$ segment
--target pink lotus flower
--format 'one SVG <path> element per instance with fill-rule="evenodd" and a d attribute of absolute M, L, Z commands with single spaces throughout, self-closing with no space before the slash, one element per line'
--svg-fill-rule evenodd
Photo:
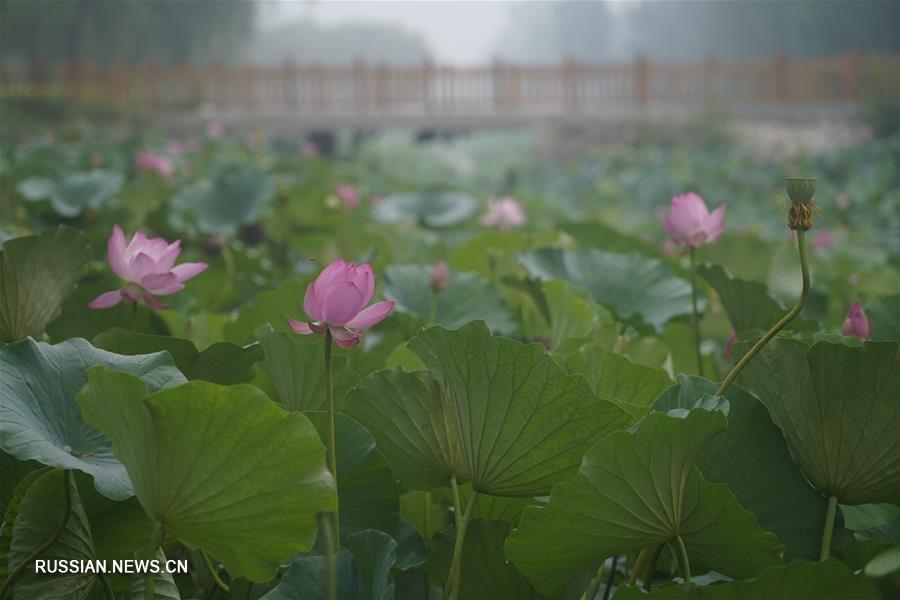
<path fill-rule="evenodd" d="M 727 362 L 734 362 L 733 349 L 735 342 L 736 344 L 737 338 L 736 331 L 732 330 L 728 337 L 724 354 L 724 357 Z"/>
<path fill-rule="evenodd" d="M 154 172 L 166 179 L 171 179 L 174 173 L 174 164 L 170 158 L 166 156 L 157 154 L 147 151 L 140 151 L 135 159 L 135 166 L 140 170 Z"/>
<path fill-rule="evenodd" d="M 832 246 L 837 244 L 838 242 L 837 238 L 830 232 L 826 230 L 822 230 L 816 235 L 812 243 L 812 247 L 814 250 L 818 250 Z"/>
<path fill-rule="evenodd" d="M 183 282 L 194 277 L 202 272 L 209 266 L 205 263 L 185 263 L 175 266 L 175 262 L 181 251 L 181 241 L 177 240 L 170 244 L 162 238 L 147 238 L 143 232 L 137 231 L 128 245 L 120 225 L 115 225 L 108 241 L 108 261 L 113 271 L 127 283 L 122 288 L 101 294 L 88 305 L 92 309 L 110 308 L 123 300 L 129 304 L 142 300 L 153 309 L 160 310 L 166 308 L 154 296 L 159 295 L 168 295 L 176 293 L 185 287 Z"/>
<path fill-rule="evenodd" d="M 869 339 L 871 331 L 871 327 L 868 319 L 860 303 L 854 301 L 842 325 L 842 334 L 848 336 L 854 336 L 864 340 Z"/>
<path fill-rule="evenodd" d="M 724 229 L 725 205 L 720 206 L 710 213 L 702 197 L 692 191 L 672 198 L 670 211 L 664 215 L 664 225 L 671 239 L 678 244 L 696 247 L 716 240 L 722 233 Z"/>
<path fill-rule="evenodd" d="M 498 199 L 489 201 L 487 211 L 479 218 L 479 223 L 485 226 L 496 227 L 503 231 L 524 225 L 527 221 L 525 212 L 521 204 L 511 197 L 503 197 Z"/>
<path fill-rule="evenodd" d="M 356 208 L 360 202 L 360 197 L 358 189 L 354 186 L 345 184 L 337 187 L 336 194 L 342 200 L 345 206 L 349 209 Z"/>
<path fill-rule="evenodd" d="M 308 286 L 304 301 L 304 311 L 311 321 L 301 322 L 288 318 L 289 326 L 300 335 L 323 334 L 328 329 L 337 344 L 345 348 L 350 348 L 356 345 L 363 334 L 362 330 L 373 326 L 383 320 L 391 311 L 395 303 L 391 301 L 383 301 L 366 307 L 374 292 L 374 276 L 370 265 L 366 263 L 359 265 L 346 263 L 341 259 L 337 259 L 324 269 L 313 283 Z"/>
<path fill-rule="evenodd" d="M 442 292 L 448 286 L 450 274 L 446 262 L 441 261 L 432 268 L 429 274 L 429 287 L 436 293 Z"/>

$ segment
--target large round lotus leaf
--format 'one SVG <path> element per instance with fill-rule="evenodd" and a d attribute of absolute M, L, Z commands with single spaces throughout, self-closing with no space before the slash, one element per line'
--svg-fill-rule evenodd
<path fill-rule="evenodd" d="M 251 222 L 256 219 L 273 195 L 275 188 L 268 175 L 254 165 L 242 162 L 227 162 L 218 164 L 210 169 L 208 178 L 184 188 L 172 198 L 173 218 L 176 226 L 181 226 L 186 215 L 191 215 L 199 229 L 207 233 L 233 233 L 237 226 Z"/>
<path fill-rule="evenodd" d="M 396 310 L 414 315 L 427 322 L 455 329 L 475 320 L 484 320 L 494 333 L 511 334 L 516 331 L 516 325 L 507 307 L 494 286 L 485 279 L 473 273 L 463 273 L 451 270 L 447 287 L 437 295 L 435 311 L 432 320 L 431 307 L 434 294 L 429 285 L 429 275 L 431 267 L 423 265 L 392 265 L 385 270 L 386 281 L 385 296 L 396 301 Z"/>
<path fill-rule="evenodd" d="M 120 190 L 123 182 L 122 174 L 106 170 L 95 170 L 93 171 L 68 174 L 58 179 L 35 178 L 22 181 L 18 188 L 23 197 L 32 201 L 49 200 L 53 208 L 60 216 L 70 218 L 78 216 L 86 209 L 99 207 Z"/>
<path fill-rule="evenodd" d="M 729 400 L 728 428 L 708 441 L 694 461 L 705 479 L 713 483 L 724 483 L 734 492 L 741 506 L 752 512 L 763 529 L 775 533 L 785 546 L 785 560 L 797 558 L 814 560 L 819 558 L 823 523 L 825 519 L 826 501 L 806 480 L 800 468 L 791 458 L 781 433 L 762 404 L 739 385 L 731 385 L 724 396 Z M 680 375 L 677 384 L 658 397 L 654 409 L 663 411 L 694 406 L 699 398 L 715 392 L 717 384 L 703 378 Z"/>
<path fill-rule="evenodd" d="M 520 253 L 519 260 L 532 276 L 545 280 L 562 279 L 585 288 L 590 292 L 595 301 L 609 308 L 619 319 L 645 332 L 661 332 L 665 324 L 674 317 L 691 314 L 691 287 L 689 282 L 675 274 L 671 268 L 661 261 L 639 254 L 621 254 L 588 248 L 577 251 L 567 251 L 557 248 L 542 248 L 538 250 Z M 701 298 L 700 307 L 705 305 Z"/>
<path fill-rule="evenodd" d="M 474 489 L 482 493 L 504 496 L 530 496 L 546 494 L 554 484 L 575 472 L 585 450 L 599 438 L 626 427 L 631 419 L 623 409 L 596 397 L 583 377 L 566 375 L 538 344 L 527 345 L 505 338 L 492 336 L 483 322 L 475 322 L 455 331 L 432 326 L 411 340 L 407 346 L 425 363 L 430 372 L 408 374 L 397 369 L 372 374 L 347 396 L 343 410 L 368 428 L 398 477 L 409 489 L 425 489 L 447 485 L 453 476 L 461 483 L 471 479 Z"/>
<path fill-rule="evenodd" d="M 66 227 L 43 231 L 39 236 L 29 236 L 6 241 L 0 250 L 0 341 L 9 342 L 40 334 L 48 324 L 59 315 L 63 302 L 72 290 L 90 256 L 90 248 L 83 232 Z"/>
<path fill-rule="evenodd" d="M 372 209 L 372 217 L 376 222 L 387 223 L 407 222 L 437 228 L 451 226 L 462 222 L 473 216 L 477 209 L 477 204 L 473 198 L 467 194 L 447 192 L 425 192 L 416 194 L 401 194 L 385 197 Z"/>
<path fill-rule="evenodd" d="M 304 415 L 285 412 L 253 385 L 223 386 L 197 381 L 149 395 L 145 382 L 131 376 L 97 367 L 88 370 L 89 381 L 77 398 L 87 420 L 105 432 L 111 440 L 116 455 L 125 466 L 138 499 L 149 517 L 189 547 L 201 548 L 223 563 L 232 576 L 260 582 L 272 579 L 282 562 L 297 552 L 310 550 L 317 532 L 316 513 L 337 510 L 334 482 L 325 466 L 323 446 L 314 427 Z"/>
<path fill-rule="evenodd" d="M 710 585 L 684 584 L 660 588 L 648 594 L 634 587 L 622 587 L 615 593 L 615 600 L 759 600 L 763 599 L 806 600 L 877 600 L 882 597 L 871 582 L 863 576 L 854 574 L 835 558 L 820 563 L 797 560 L 787 565 L 769 569 L 756 578 L 748 581 L 723 582 Z"/>
<path fill-rule="evenodd" d="M 692 463 L 706 441 L 726 427 L 726 417 L 721 411 L 697 408 L 686 412 L 652 413 L 643 420 L 635 432 L 621 431 L 603 438 L 586 453 L 577 477 L 554 487 L 547 507 L 527 507 L 518 527 L 506 543 L 507 556 L 539 590 L 548 595 L 559 593 L 571 577 L 609 557 L 655 547 L 681 536 L 692 564 L 696 563 L 735 578 L 751 577 L 778 563 L 782 548 L 773 534 L 764 532 L 725 485 L 707 483 Z"/>
<path fill-rule="evenodd" d="M 825 496 L 835 495 L 841 504 L 860 504 L 886 502 L 900 505 L 900 397 L 900 342 L 868 342 L 859 347 L 821 342 L 808 349 L 806 345 L 795 340 L 777 339 L 769 343 L 745 368 L 745 377 L 783 433 L 794 460 L 799 463 L 807 477 Z"/>
<path fill-rule="evenodd" d="M 35 551 L 51 539 L 62 521 L 67 520 L 58 540 L 39 556 L 46 561 L 87 561 L 95 558 L 89 523 L 73 477 L 65 477 L 63 471 L 50 470 L 28 482 L 14 513 L 7 515 L 9 521 L 3 524 L 11 529 L 8 560 L 9 571 L 14 570 Z M 30 565 L 20 575 L 13 587 L 13 598 L 37 598 L 49 600 L 76 600 L 87 597 L 96 580 L 95 574 L 37 574 Z M 70 508 L 66 516 L 66 501 L 67 495 Z"/>
<path fill-rule="evenodd" d="M 184 383 L 185 378 L 174 365 L 170 356 L 163 352 L 138 356 L 123 356 L 95 348 L 84 339 L 74 339 L 55 345 L 27 340 L 0 348 L 0 435 L 0 448 L 20 460 L 35 460 L 45 465 L 65 469 L 76 469 L 92 475 L 98 492 L 119 501 L 134 494 L 124 467 L 113 454 L 111 442 L 102 432 L 85 422 L 74 398 L 87 380 L 87 368 L 97 365 L 138 376 L 154 390 Z"/>
<path fill-rule="evenodd" d="M 895 341 L 900 340 L 900 294 L 881 298 L 869 305 L 865 309 L 871 325 L 871 339 L 877 341 Z"/>

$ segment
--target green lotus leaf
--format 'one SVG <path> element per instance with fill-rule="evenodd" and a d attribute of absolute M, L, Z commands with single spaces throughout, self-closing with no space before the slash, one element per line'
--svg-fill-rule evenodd
<path fill-rule="evenodd" d="M 728 428 L 708 441 L 694 460 L 705 480 L 714 483 L 724 483 L 733 491 L 741 506 L 752 512 L 763 529 L 775 533 L 785 548 L 785 560 L 797 558 L 815 560 L 819 557 L 823 524 L 825 519 L 826 501 L 806 480 L 799 466 L 792 460 L 784 439 L 763 405 L 739 385 L 731 385 L 725 395 L 729 403 Z M 676 386 L 663 393 L 655 404 L 655 409 L 663 411 L 694 406 L 698 399 L 715 392 L 717 384 L 703 378 L 680 375 Z"/>
<path fill-rule="evenodd" d="M 52 539 L 62 520 L 66 518 L 66 523 L 57 541 L 39 556 L 46 561 L 74 560 L 85 561 L 94 559 L 93 543 L 89 524 L 72 475 L 66 477 L 62 471 L 54 469 L 46 472 L 33 480 L 24 492 L 13 522 L 8 562 L 10 573 L 14 570 L 36 550 Z M 88 597 L 96 579 L 96 574 L 47 574 L 35 573 L 33 565 L 24 570 L 14 583 L 12 590 L 14 598 L 37 598 L 50 600 L 59 599 L 74 600 Z"/>
<path fill-rule="evenodd" d="M 900 506 L 884 503 L 881 504 L 849 505 L 841 505 L 840 511 L 844 518 L 846 528 L 853 531 L 856 539 L 863 541 L 868 540 L 883 544 L 889 544 L 900 545 Z"/>
<path fill-rule="evenodd" d="M 743 375 L 784 435 L 793 458 L 801 467 L 809 481 L 825 496 L 836 496 L 840 503 L 849 505 L 886 502 L 900 505 L 900 398 L 900 342 L 868 342 L 859 347 L 821 342 L 809 348 L 800 341 L 777 339 L 770 342 L 746 367 Z"/>
<path fill-rule="evenodd" d="M 7 342 L 21 340 L 31 335 L 39 335 L 51 321 L 59 315 L 63 302 L 72 290 L 90 256 L 90 247 L 84 234 L 77 230 L 61 226 L 54 229 L 49 229 L 36 236 L 27 236 L 6 241 L 0 250 L 0 341 Z"/>
<path fill-rule="evenodd" d="M 474 199 L 467 194 L 451 192 L 424 192 L 416 194 L 397 194 L 383 198 L 372 210 L 371 214 L 374 221 L 381 223 L 398 223 L 403 222 L 417 224 L 432 228 L 441 228 L 458 224 L 468 219 L 474 215 L 478 207 Z"/>
<path fill-rule="evenodd" d="M 586 453 L 576 479 L 555 485 L 546 507 L 526 507 L 518 528 L 506 542 L 507 557 L 547 596 L 561 592 L 571 577 L 611 556 L 655 547 L 681 537 L 691 562 L 737 578 L 751 577 L 778 563 L 782 548 L 773 534 L 762 531 L 752 514 L 742 508 L 725 485 L 707 483 L 692 463 L 706 441 L 726 427 L 726 417 L 721 411 L 698 408 L 688 411 L 649 414 L 634 432 L 622 431 L 603 438 Z"/>
<path fill-rule="evenodd" d="M 552 248 L 542 248 L 534 251 L 521 253 L 518 259 L 531 275 L 545 280 L 562 279 L 585 288 L 590 292 L 594 300 L 610 309 L 618 319 L 631 325 L 643 332 L 661 332 L 665 324 L 675 317 L 691 314 L 691 287 L 689 282 L 676 275 L 671 267 L 659 260 L 640 254 L 622 254 L 601 251 L 594 248 L 585 248 L 575 252 Z M 701 300 L 700 304 L 701 310 L 705 302 Z"/>
<path fill-rule="evenodd" d="M 107 170 L 92 170 L 94 171 L 72 173 L 62 176 L 57 179 L 33 178 L 22 181 L 17 188 L 23 197 L 30 201 L 48 200 L 57 214 L 67 218 L 78 217 L 84 210 L 98 208 L 121 189 L 124 177 L 119 173 Z"/>
<path fill-rule="evenodd" d="M 622 587 L 615 593 L 615 600 L 750 600 L 770 599 L 811 600 L 876 600 L 881 597 L 870 582 L 863 577 L 855 575 L 835 558 L 819 563 L 797 560 L 785 566 L 771 568 L 753 580 L 727 582 L 704 586 L 685 584 L 666 587 L 647 593 L 632 587 Z"/>
<path fill-rule="evenodd" d="M 107 433 L 134 486 L 135 494 L 148 515 L 188 547 L 203 549 L 222 563 L 233 577 L 245 577 L 252 581 L 266 581 L 273 577 L 282 562 L 296 552 L 310 550 L 317 532 L 316 512 L 336 510 L 334 483 L 324 464 L 324 448 L 314 427 L 304 415 L 284 411 L 251 385 L 223 386 L 197 381 L 149 395 L 146 384 L 132 376 L 95 367 L 88 371 L 89 381 L 77 398 L 87 420 Z"/>
<path fill-rule="evenodd" d="M 124 467 L 113 454 L 111 442 L 103 433 L 85 421 L 74 399 L 87 380 L 86 370 L 91 366 L 99 365 L 139 377 L 154 390 L 184 383 L 185 379 L 172 362 L 171 357 L 163 352 L 139 356 L 122 356 L 95 348 L 83 339 L 74 339 L 55 345 L 27 340 L 0 348 L 0 430 L 0 448 L 20 460 L 33 460 L 45 465 L 59 468 L 80 470 L 92 476 L 97 490 L 110 498 L 121 500 L 134 494 Z"/>
<path fill-rule="evenodd" d="M 455 331 L 432 326 L 411 340 L 408 347 L 420 357 L 431 372 L 404 373 L 398 369 L 372 374 L 347 396 L 343 410 L 368 428 L 401 482 L 410 489 L 445 487 L 453 476 L 461 483 L 470 480 L 479 493 L 504 496 L 530 496 L 546 494 L 554 484 L 575 472 L 585 449 L 603 436 L 627 426 L 630 418 L 626 412 L 607 401 L 596 398 L 583 377 L 566 375 L 538 344 L 527 345 L 492 335 L 483 322 L 475 322 Z"/>
<path fill-rule="evenodd" d="M 900 294 L 881 298 L 868 305 L 865 310 L 870 322 L 871 330 L 871 339 L 875 341 L 895 341 L 900 340 Z"/>
<path fill-rule="evenodd" d="M 153 600 L 181 600 L 180 592 L 174 580 L 173 576 L 169 573 L 152 574 L 154 580 L 153 587 Z M 146 575 L 134 575 L 131 579 L 129 591 L 131 600 L 145 600 L 146 596 L 146 584 L 147 580 Z M 159 561 L 165 561 L 166 557 L 164 552 L 161 548 L 156 551 L 155 559 Z"/>
<path fill-rule="evenodd" d="M 276 289 L 260 292 L 251 302 L 241 308 L 238 312 L 237 319 L 224 325 L 224 336 L 226 340 L 239 344 L 244 344 L 257 328 L 266 323 L 270 324 L 275 331 L 291 331 L 287 321 L 288 316 L 301 321 L 304 317 L 302 306 L 308 282 L 295 279 L 286 279 Z"/>
<path fill-rule="evenodd" d="M 877 578 L 886 576 L 900 571 L 900 546 L 895 546 L 884 551 L 873 558 L 866 566 L 864 571 L 867 576 Z"/>
<path fill-rule="evenodd" d="M 484 320 L 493 331 L 499 333 L 514 333 L 517 327 L 507 307 L 493 285 L 478 275 L 451 270 L 447 288 L 437 295 L 434 315 L 431 314 L 433 293 L 429 285 L 429 275 L 431 267 L 424 265 L 392 265 L 385 270 L 386 281 L 385 296 L 396 302 L 395 310 L 413 315 L 429 323 L 437 324 L 452 329 L 458 328 L 474 320 Z"/>

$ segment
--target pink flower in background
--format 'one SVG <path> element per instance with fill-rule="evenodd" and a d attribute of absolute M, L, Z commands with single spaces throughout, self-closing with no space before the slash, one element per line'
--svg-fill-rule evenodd
<path fill-rule="evenodd" d="M 429 287 L 436 293 L 443 291 L 448 286 L 450 274 L 446 262 L 441 261 L 432 268 L 429 274 Z"/>
<path fill-rule="evenodd" d="M 302 151 L 302 156 L 306 158 L 314 158 L 319 156 L 320 152 L 319 146 L 314 142 L 308 141 L 303 144 Z"/>
<path fill-rule="evenodd" d="M 838 242 L 837 238 L 830 232 L 826 230 L 822 230 L 816 235 L 812 243 L 813 250 L 818 250 L 832 246 L 837 244 Z"/>
<path fill-rule="evenodd" d="M 147 151 L 140 151 L 135 158 L 135 167 L 140 170 L 151 172 L 155 173 L 166 179 L 171 179 L 174 173 L 174 164 L 169 157 Z"/>
<path fill-rule="evenodd" d="M 346 207 L 350 209 L 356 208 L 360 203 L 360 195 L 358 189 L 353 185 L 339 185 L 336 191 L 337 196 L 341 199 Z"/>
<path fill-rule="evenodd" d="M 171 139 L 167 144 L 166 150 L 169 155 L 174 156 L 180 156 L 184 154 L 187 149 L 186 144 L 182 140 L 178 139 Z"/>
<path fill-rule="evenodd" d="M 324 269 L 313 283 L 308 286 L 303 305 L 305 313 L 311 320 L 304 323 L 288 318 L 289 325 L 295 332 L 302 335 L 314 334 L 324 334 L 328 329 L 338 345 L 347 349 L 356 345 L 363 334 L 362 330 L 374 326 L 385 318 L 396 304 L 392 301 L 382 301 L 366 307 L 373 296 L 375 284 L 371 266 L 367 263 L 358 266 L 352 263 L 348 264 L 341 259 L 337 259 Z"/>
<path fill-rule="evenodd" d="M 695 247 L 712 242 L 719 238 L 724 230 L 725 204 L 721 205 L 710 214 L 704 200 L 697 193 L 689 192 L 685 194 L 672 197 L 670 211 L 664 215 L 663 219 L 665 227 L 671 239 L 679 245 L 686 245 Z"/>
<path fill-rule="evenodd" d="M 225 127 L 222 122 L 217 120 L 213 120 L 207 124 L 206 131 L 208 136 L 214 138 L 218 138 L 222 137 L 225 133 Z"/>
<path fill-rule="evenodd" d="M 142 300 L 151 308 L 159 310 L 165 308 L 154 296 L 159 295 L 168 295 L 176 293 L 185 287 L 183 282 L 194 277 L 202 272 L 209 266 L 205 263 L 183 263 L 176 266 L 175 262 L 181 251 L 181 241 L 177 240 L 170 244 L 160 237 L 148 239 L 143 232 L 137 231 L 128 245 L 120 225 L 115 225 L 108 241 L 108 259 L 111 269 L 127 283 L 122 288 L 101 294 L 88 305 L 92 309 L 110 308 L 123 300 L 129 304 Z"/>
<path fill-rule="evenodd" d="M 724 357 L 727 362 L 734 362 L 733 351 L 733 347 L 737 339 L 736 333 L 733 329 L 728 337 L 724 354 Z"/>
<path fill-rule="evenodd" d="M 841 329 L 843 335 L 850 336 L 854 336 L 865 340 L 870 338 L 871 329 L 869 321 L 860 303 L 854 302 L 848 312 Z"/>
<path fill-rule="evenodd" d="M 501 230 L 506 230 L 524 225 L 527 221 L 525 212 L 521 204 L 511 197 L 503 197 L 498 199 L 489 201 L 487 211 L 480 216 L 479 223 L 483 226 L 496 227 Z"/>

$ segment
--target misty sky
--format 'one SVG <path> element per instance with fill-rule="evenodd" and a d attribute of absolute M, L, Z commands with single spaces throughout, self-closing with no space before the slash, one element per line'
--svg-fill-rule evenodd
<path fill-rule="evenodd" d="M 261 24 L 263 28 L 304 17 L 313 17 L 316 21 L 329 25 L 344 21 L 384 22 L 398 24 L 411 31 L 419 33 L 426 39 L 436 61 L 457 64 L 482 64 L 490 61 L 499 39 L 509 26 L 509 12 L 512 2 L 425 0 L 403 1 L 380 0 L 360 1 L 326 0 L 263 0 L 261 11 Z"/>

